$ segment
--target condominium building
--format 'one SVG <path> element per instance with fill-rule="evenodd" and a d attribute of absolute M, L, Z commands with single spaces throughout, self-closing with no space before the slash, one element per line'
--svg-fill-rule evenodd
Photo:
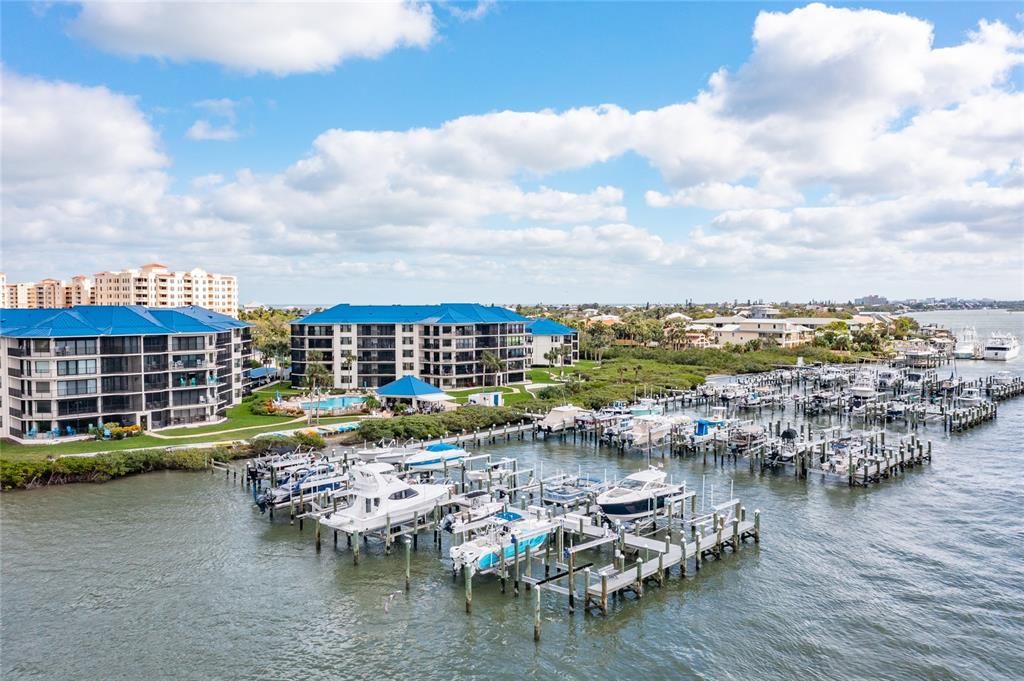
<path fill-rule="evenodd" d="M 149 308 L 134 306 L 78 306 L 66 309 L 0 309 L 0 436 L 24 440 L 55 435 L 63 436 L 86 433 L 90 427 L 113 422 L 122 425 L 140 425 L 144 430 L 220 420 L 228 407 L 239 403 L 249 387 L 244 365 L 252 353 L 249 325 L 227 316 L 197 307 Z"/>
<path fill-rule="evenodd" d="M 527 334 L 526 338 L 530 354 L 531 366 L 572 366 L 579 358 L 579 336 L 578 331 L 547 318 L 530 320 L 526 325 Z"/>
<path fill-rule="evenodd" d="M 236 276 L 230 275 L 212 274 L 198 268 L 185 272 L 173 271 L 158 263 L 150 263 L 135 269 L 94 274 L 93 289 L 93 302 L 98 305 L 141 305 L 157 307 L 174 307 L 186 305 L 194 305 L 235 317 L 238 313 L 238 293 Z"/>
<path fill-rule="evenodd" d="M 525 328 L 528 319 L 505 308 L 460 303 L 420 306 L 357 306 L 341 304 L 296 320 L 291 327 L 292 385 L 301 385 L 310 362 L 315 358 L 329 370 L 335 388 L 379 387 L 407 375 L 415 376 L 443 389 L 452 389 L 523 382 L 529 357 Z"/>
<path fill-rule="evenodd" d="M 158 263 L 150 263 L 135 269 L 97 273 L 91 278 L 82 275 L 74 276 L 70 282 L 53 279 L 45 279 L 38 282 L 4 284 L 5 301 L 3 307 L 22 309 L 33 308 L 58 308 L 82 305 L 136 305 L 154 307 L 176 307 L 194 305 L 234 317 L 238 316 L 238 299 L 237 278 L 232 275 L 214 274 L 198 268 L 188 271 L 173 271 Z"/>

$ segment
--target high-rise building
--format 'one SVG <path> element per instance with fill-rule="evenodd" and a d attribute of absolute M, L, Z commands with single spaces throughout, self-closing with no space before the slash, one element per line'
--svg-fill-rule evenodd
<path fill-rule="evenodd" d="M 252 352 L 249 324 L 196 306 L 172 309 L 129 306 L 78 306 L 65 309 L 3 309 L 0 318 L 0 436 L 24 439 L 54 435 L 64 436 L 84 433 L 103 424 L 137 425 L 146 430 L 178 425 L 216 421 L 250 389 L 245 365 Z"/>
<path fill-rule="evenodd" d="M 32 308 L 57 308 L 81 305 L 137 305 L 153 307 L 174 307 L 194 305 L 234 317 L 238 316 L 238 295 L 236 276 L 210 273 L 198 268 L 187 271 L 173 271 L 158 263 L 150 263 L 134 269 L 96 273 L 92 278 L 81 275 L 76 276 L 69 282 L 51 279 L 35 282 L 4 285 L 5 302 L 3 306 L 17 309 Z"/>
<path fill-rule="evenodd" d="M 468 304 L 361 306 L 341 304 L 294 321 L 292 325 L 292 380 L 294 385 L 301 385 L 309 362 L 323 364 L 332 376 L 334 388 L 380 387 L 403 376 L 416 376 L 443 389 L 524 382 L 529 358 L 525 327 L 528 319 L 505 308 Z"/>

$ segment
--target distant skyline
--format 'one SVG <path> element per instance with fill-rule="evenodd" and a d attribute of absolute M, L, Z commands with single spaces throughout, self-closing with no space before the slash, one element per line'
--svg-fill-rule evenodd
<path fill-rule="evenodd" d="M 700 3 L 441 3 L 347 4 L 77 3 L 2 3 L 2 200 L 0 268 L 13 281 L 61 278 L 159 261 L 174 269 L 197 267 L 239 276 L 239 303 L 336 303 L 524 302 L 853 299 L 874 292 L 890 298 L 1024 298 L 1024 17 L 1017 3 L 704 4 Z"/>

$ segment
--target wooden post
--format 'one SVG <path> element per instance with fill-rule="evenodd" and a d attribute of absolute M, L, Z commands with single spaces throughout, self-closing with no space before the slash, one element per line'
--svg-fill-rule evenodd
<path fill-rule="evenodd" d="M 471 563 L 463 567 L 463 571 L 465 580 L 465 608 L 467 614 L 471 613 L 472 603 L 472 584 L 473 568 Z"/>
<path fill-rule="evenodd" d="M 759 543 L 760 537 L 760 511 L 755 508 L 754 515 L 754 537 L 755 543 Z"/>
<path fill-rule="evenodd" d="M 607 574 L 601 573 L 601 607 L 603 615 L 607 615 L 608 605 L 608 593 Z"/>
<path fill-rule="evenodd" d="M 575 608 L 575 601 L 574 584 L 575 580 L 574 569 L 574 553 L 570 552 L 568 558 L 568 594 L 569 608 L 570 612 L 574 612 Z"/>
<path fill-rule="evenodd" d="M 406 563 L 405 568 L 405 589 L 408 593 L 410 589 L 411 575 L 411 563 L 412 543 L 409 537 L 404 538 Z"/>
<path fill-rule="evenodd" d="M 702 533 L 697 530 L 695 538 L 695 569 L 699 572 L 701 568 L 702 556 L 702 545 L 701 547 Z"/>
<path fill-rule="evenodd" d="M 642 573 L 643 563 L 643 559 L 638 557 L 636 565 L 636 591 L 638 599 L 643 597 L 643 578 Z"/>
<path fill-rule="evenodd" d="M 358 566 L 359 560 L 359 556 L 361 547 L 360 536 L 360 532 L 356 531 L 354 534 L 354 541 L 352 545 L 353 549 L 353 564 Z"/>
<path fill-rule="evenodd" d="M 535 589 L 534 608 L 534 641 L 539 643 L 541 636 L 541 588 Z"/>
<path fill-rule="evenodd" d="M 513 590 L 515 598 L 519 596 L 520 569 L 519 552 L 519 540 L 514 538 L 513 545 L 514 556 L 513 554 L 514 568 Z"/>
<path fill-rule="evenodd" d="M 315 545 L 316 553 L 320 554 L 321 550 L 321 526 L 320 519 L 316 517 L 315 521 L 316 525 L 315 530 Z"/>

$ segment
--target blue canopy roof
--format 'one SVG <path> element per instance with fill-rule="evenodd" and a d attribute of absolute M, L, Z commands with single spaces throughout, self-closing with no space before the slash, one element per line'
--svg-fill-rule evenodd
<path fill-rule="evenodd" d="M 568 335 L 578 332 L 574 329 L 547 318 L 538 318 L 527 323 L 526 327 L 526 331 L 533 335 Z"/>
<path fill-rule="evenodd" d="M 450 443 L 434 443 L 436 444 L 429 445 L 425 447 L 425 450 L 433 452 L 444 451 L 461 450 L 462 448 Z"/>
<path fill-rule="evenodd" d="M 384 397 L 399 397 L 412 398 L 443 393 L 441 389 L 414 376 L 406 376 L 399 379 L 377 389 L 377 395 Z"/>
<path fill-rule="evenodd" d="M 69 308 L 43 309 L 0 309 L 0 336 L 35 338 L 146 335 L 220 332 L 250 325 L 231 317 L 195 306 L 172 308 L 149 308 L 141 306 L 76 306 Z"/>
<path fill-rule="evenodd" d="M 506 308 L 469 303 L 443 303 L 438 305 L 396 305 L 384 306 L 340 304 L 320 312 L 313 313 L 293 322 L 300 324 L 332 324 L 336 323 L 393 324 L 409 323 L 456 324 L 527 322 L 527 318 Z"/>

